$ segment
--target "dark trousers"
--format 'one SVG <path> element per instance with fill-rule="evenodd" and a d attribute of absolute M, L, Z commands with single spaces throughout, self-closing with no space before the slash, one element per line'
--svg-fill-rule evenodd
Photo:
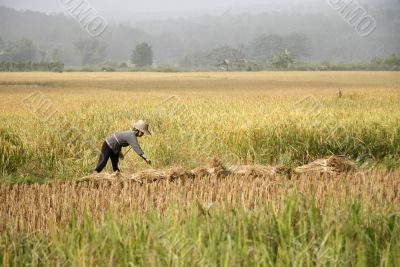
<path fill-rule="evenodd" d="M 96 172 L 101 172 L 105 167 L 107 163 L 109 158 L 110 158 L 112 163 L 113 169 L 115 171 L 120 171 L 118 167 L 119 158 L 118 154 L 115 154 L 108 145 L 105 141 L 104 141 L 103 145 L 102 145 L 100 157 L 97 165 L 95 169 Z"/>

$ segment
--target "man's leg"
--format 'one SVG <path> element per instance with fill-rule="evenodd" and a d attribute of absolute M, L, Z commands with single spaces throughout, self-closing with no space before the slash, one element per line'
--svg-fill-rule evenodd
<path fill-rule="evenodd" d="M 100 155 L 98 163 L 95 169 L 95 171 L 99 173 L 103 170 L 106 165 L 111 153 L 110 154 L 111 149 L 108 146 L 106 142 L 104 142 L 102 146 Z"/>
<path fill-rule="evenodd" d="M 112 152 L 111 151 L 110 156 L 113 168 L 114 173 L 116 171 L 120 171 L 119 166 L 118 168 L 119 159 L 119 155 Z"/>

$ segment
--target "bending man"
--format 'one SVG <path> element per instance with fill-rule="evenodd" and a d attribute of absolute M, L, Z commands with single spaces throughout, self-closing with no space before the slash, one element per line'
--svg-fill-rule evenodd
<path fill-rule="evenodd" d="M 103 170 L 107 163 L 109 158 L 111 159 L 113 171 L 120 171 L 118 164 L 120 158 L 123 159 L 123 155 L 121 151 L 122 147 L 131 146 L 136 153 L 145 160 L 147 164 L 151 164 L 151 161 L 147 158 L 139 145 L 137 138 L 144 136 L 145 134 L 150 135 L 149 127 L 148 123 L 143 120 L 139 120 L 139 121 L 135 123 L 132 131 L 121 132 L 114 134 L 106 139 L 103 143 L 100 156 L 99 161 L 94 171 L 99 173 Z"/>

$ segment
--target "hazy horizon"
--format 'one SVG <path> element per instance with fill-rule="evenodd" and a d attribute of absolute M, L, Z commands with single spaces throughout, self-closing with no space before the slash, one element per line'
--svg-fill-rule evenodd
<path fill-rule="evenodd" d="M 170 18 L 194 17 L 205 15 L 218 15 L 228 11 L 235 13 L 251 13 L 274 12 L 286 12 L 290 11 L 306 13 L 311 11 L 318 12 L 319 10 L 324 11 L 330 6 L 327 3 L 316 0 L 297 1 L 295 0 L 271 0 L 267 1 L 251 0 L 245 2 L 237 0 L 221 0 L 217 1 L 207 0 L 201 2 L 193 1 L 173 0 L 168 2 L 159 0 L 145 1 L 147 2 L 137 1 L 115 0 L 111 5 L 109 1 L 103 0 L 88 0 L 87 2 L 104 16 L 112 22 L 120 23 L 121 22 L 143 20 L 165 19 Z M 59 3 L 61 0 L 39 0 L 34 2 L 25 0 L 0 0 L 0 5 L 18 10 L 26 10 L 37 11 L 47 13 L 66 13 Z"/>
<path fill-rule="evenodd" d="M 400 53 L 400 34 L 398 30 L 400 23 L 397 15 L 400 10 L 400 0 L 358 0 L 359 6 L 365 11 L 364 15 L 376 20 L 376 26 L 368 36 L 362 36 L 355 27 L 348 22 L 339 11 L 331 6 L 328 0 L 272 0 L 268 1 L 252 0 L 244 2 L 237 0 L 222 0 L 216 1 L 206 0 L 201 2 L 177 0 L 168 1 L 150 0 L 145 2 L 122 0 L 109 1 L 103 0 L 84 0 L 105 19 L 109 28 L 97 39 L 102 43 L 98 48 L 100 62 L 127 62 L 137 43 L 148 42 L 153 48 L 155 65 L 182 66 L 214 66 L 224 58 L 235 57 L 230 53 L 266 64 L 271 56 L 289 47 L 299 60 L 311 61 L 356 62 L 365 62 L 377 57 L 382 57 Z M 77 54 L 77 43 L 81 40 L 88 42 L 89 34 L 61 5 L 59 0 L 0 0 L 0 7 L 4 7 L 0 19 L 0 41 L 8 43 L 25 38 L 31 39 L 42 53 L 42 58 L 49 58 L 54 49 L 60 51 L 59 58 L 68 65 L 75 66 L 82 64 L 82 57 Z M 23 12 L 23 9 L 47 13 Z M 295 43 L 289 38 L 297 38 Z M 245 56 L 241 51 L 245 47 Z M 36 53 L 36 59 L 41 56 Z"/>
<path fill-rule="evenodd" d="M 111 3 L 107 0 L 85 0 L 103 16 L 107 19 L 109 23 L 129 23 L 150 20 L 158 20 L 195 17 L 207 15 L 220 15 L 230 11 L 233 14 L 238 14 L 245 13 L 254 14 L 276 12 L 301 14 L 320 13 L 333 13 L 337 12 L 331 8 L 328 0 L 305 0 L 301 1 L 297 0 L 249 0 L 245 2 L 237 0 L 214 0 L 195 1 L 173 0 L 169 1 L 155 0 L 150 0 L 145 2 L 136 0 L 131 1 L 125 0 L 115 0 Z M 60 4 L 60 0 L 38 0 L 34 1 L 22 0 L 0 0 L 0 6 L 8 7 L 18 10 L 27 10 L 43 12 L 48 14 L 55 13 L 62 13 L 67 14 Z M 370 4 L 380 5 L 385 6 L 389 9 L 394 8 L 400 9 L 400 0 L 351 0 L 356 1 L 368 10 Z"/>
<path fill-rule="evenodd" d="M 105 0 L 87 0 L 90 4 L 100 11 L 103 10 L 127 10 L 135 12 L 149 13 L 156 12 L 171 12 L 193 10 L 208 10 L 224 8 L 228 8 L 243 7 L 255 5 L 266 5 L 271 4 L 275 6 L 278 4 L 285 5 L 298 3 L 298 1 L 292 0 L 285 0 L 281 1 L 273 0 L 268 1 L 254 0 L 249 0 L 245 2 L 238 0 L 204 0 L 200 2 L 196 1 L 174 0 L 169 1 L 153 0 L 144 2 L 135 0 L 134 1 L 120 0 L 116 0 L 112 2 Z M 1 0 L 0 5 L 10 7 L 17 9 L 26 9 L 47 12 L 62 12 L 59 2 L 61 0 L 39 0 L 32 3 L 31 1 L 23 0 Z M 308 3 L 321 3 L 317 0 L 307 0 L 301 2 L 301 4 Z"/>

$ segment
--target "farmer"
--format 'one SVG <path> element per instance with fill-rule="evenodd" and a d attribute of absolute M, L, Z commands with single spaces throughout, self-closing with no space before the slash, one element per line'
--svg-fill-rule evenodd
<path fill-rule="evenodd" d="M 109 158 L 111 159 L 112 164 L 114 173 L 115 171 L 121 172 L 118 166 L 119 159 L 125 158 L 121 151 L 122 147 L 126 147 L 130 145 L 137 154 L 145 160 L 147 164 L 151 164 L 151 162 L 145 155 L 138 143 L 137 137 L 141 138 L 144 134 L 151 135 L 150 131 L 148 130 L 149 126 L 148 123 L 143 120 L 139 120 L 132 126 L 134 127 L 132 131 L 129 131 L 117 133 L 106 139 L 103 143 L 99 160 L 94 172 L 100 173 L 106 165 Z"/>

